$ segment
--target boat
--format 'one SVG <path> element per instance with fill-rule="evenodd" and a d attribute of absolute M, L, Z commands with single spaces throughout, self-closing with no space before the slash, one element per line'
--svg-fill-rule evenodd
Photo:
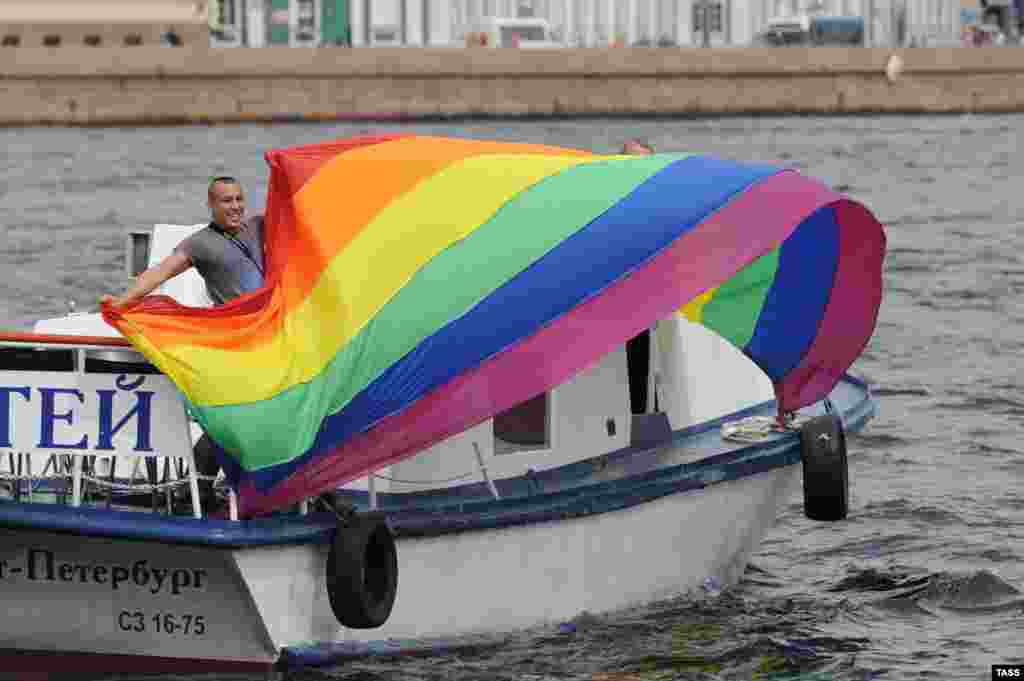
<path fill-rule="evenodd" d="M 0 668 L 17 675 L 35 672 L 174 673 L 263 670 L 330 663 L 347 657 L 428 649 L 483 635 L 567 622 L 585 612 L 599 613 L 734 585 L 778 513 L 802 484 L 806 515 L 825 522 L 847 518 L 849 478 L 845 435 L 859 431 L 877 411 L 870 387 L 847 371 L 873 330 L 880 300 L 884 232 L 866 209 L 791 171 L 757 169 L 757 179 L 703 209 L 698 226 L 782 202 L 802 205 L 778 219 L 788 225 L 721 277 L 656 307 L 627 288 L 645 275 L 636 268 L 586 299 L 593 305 L 619 290 L 637 318 L 603 325 L 577 318 L 591 336 L 572 345 L 580 357 L 534 350 L 523 387 L 506 378 L 501 393 L 461 403 L 451 385 L 466 390 L 465 373 L 378 419 L 319 460 L 248 469 L 224 455 L 224 470 L 215 482 L 228 504 L 221 517 L 202 513 L 192 449 L 203 430 L 216 432 L 217 422 L 199 407 L 201 390 L 179 375 L 172 344 L 147 343 L 145 324 L 186 324 L 190 314 L 212 329 L 201 279 L 191 272 L 167 283 L 150 307 L 118 317 L 108 309 L 38 321 L 32 331 L 0 333 L 0 594 L 7 605 L 0 619 Z M 802 310 L 816 265 L 784 268 L 792 252 L 812 253 L 820 234 L 839 234 L 811 336 L 822 338 L 836 328 L 847 343 L 837 359 L 806 340 L 796 360 L 816 364 L 792 383 L 793 367 L 770 378 L 762 351 L 717 327 L 708 303 L 767 253 L 776 252 L 760 314 L 784 286 L 797 286 Z M 299 158 L 308 182 L 310 159 L 320 153 L 329 163 L 352 152 L 422 158 L 425 149 L 465 148 L 465 157 L 512 166 L 521 154 L 536 154 L 525 165 L 560 162 L 543 173 L 644 167 L 642 184 L 684 163 L 702 192 L 718 176 L 736 177 L 734 165 L 701 157 L 659 157 L 642 161 L 491 143 L 398 136 L 354 140 L 269 154 L 273 188 L 283 186 L 281 159 Z M 161 259 L 185 235 L 203 226 L 161 225 L 129 236 L 125 269 L 132 275 Z M 281 282 L 272 278 L 266 288 L 223 313 L 238 315 L 272 307 Z M 447 425 L 426 433 L 407 417 L 421 403 Z M 751 329 L 754 339 L 795 337 L 798 325 Z M 274 204 L 268 201 L 268 225 L 286 224 Z M 490 362 L 532 341 L 491 350 Z M 399 430 L 403 445 L 381 445 Z M 761 197 L 745 209 L 738 195 Z M 266 470 L 286 470 L 268 484 Z M 842 277 L 861 272 L 854 288 Z M 564 376 L 544 368 L 561 362 Z M 750 291 L 750 276 L 735 291 Z M 331 490 L 331 505 L 318 495 Z"/>

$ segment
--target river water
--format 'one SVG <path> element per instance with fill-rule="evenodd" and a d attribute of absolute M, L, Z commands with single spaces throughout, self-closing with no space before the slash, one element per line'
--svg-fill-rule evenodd
<path fill-rule="evenodd" d="M 261 210 L 267 177 L 262 150 L 372 131 L 402 129 L 428 133 L 551 143 L 611 152 L 629 135 L 645 136 L 660 150 L 692 150 L 728 158 L 793 165 L 867 204 L 887 227 L 886 291 L 877 332 L 854 370 L 874 383 L 881 413 L 851 444 L 851 515 L 847 523 L 821 524 L 804 519 L 799 492 L 791 499 L 739 586 L 721 593 L 712 586 L 703 600 L 677 600 L 498 638 L 490 645 L 411 659 L 370 659 L 292 675 L 296 681 L 422 679 L 596 679 L 607 681 L 678 679 L 989 679 L 992 663 L 1024 661 L 1024 366 L 1024 159 L 1016 150 L 1024 116 L 951 116 L 947 117 L 760 118 L 493 122 L 404 126 L 294 125 L 133 129 L 28 129 L 0 130 L 0 327 L 20 328 L 39 316 L 62 314 L 73 301 L 80 311 L 94 306 L 98 295 L 125 287 L 123 256 L 126 231 L 160 222 L 198 223 L 206 219 L 205 186 L 211 175 L 233 173 L 248 187 L 250 209 Z M 248 677 L 160 676 L 185 681 Z"/>

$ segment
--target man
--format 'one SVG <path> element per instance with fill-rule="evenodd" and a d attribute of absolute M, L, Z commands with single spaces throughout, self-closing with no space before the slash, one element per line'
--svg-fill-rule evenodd
<path fill-rule="evenodd" d="M 263 284 L 264 273 L 263 252 L 263 216 L 244 219 L 245 205 L 243 192 L 237 180 L 225 176 L 213 178 L 208 188 L 208 203 L 212 219 L 210 224 L 182 241 L 167 258 L 140 274 L 122 297 L 104 296 L 101 300 L 119 308 L 128 305 L 147 295 L 167 281 L 194 266 L 203 278 L 210 298 L 219 306 L 241 295 L 259 289 Z"/>
<path fill-rule="evenodd" d="M 244 219 L 245 207 L 244 195 L 238 181 L 232 177 L 222 176 L 212 179 L 208 187 L 208 204 L 212 218 L 209 225 L 183 240 L 165 259 L 140 274 L 125 294 L 119 297 L 105 296 L 100 300 L 116 307 L 127 306 L 150 293 L 167 281 L 195 266 L 204 281 L 208 294 L 215 304 L 220 305 L 261 287 L 264 281 L 263 216 Z M 197 472 L 203 476 L 215 476 L 219 470 L 214 445 L 206 434 L 195 444 L 194 453 Z M 211 481 L 200 481 L 200 496 L 205 512 L 211 511 L 215 502 Z"/>
<path fill-rule="evenodd" d="M 648 155 L 654 153 L 654 148 L 648 141 L 642 138 L 631 138 L 623 144 L 621 153 L 625 155 Z"/>
<path fill-rule="evenodd" d="M 648 398 L 648 377 L 650 369 L 650 330 L 644 330 L 626 342 L 627 365 L 627 371 L 629 378 L 629 383 L 631 410 L 633 414 L 647 414 Z M 625 155 L 648 155 L 654 153 L 654 148 L 647 140 L 640 138 L 632 138 L 624 142 L 621 153 Z"/>

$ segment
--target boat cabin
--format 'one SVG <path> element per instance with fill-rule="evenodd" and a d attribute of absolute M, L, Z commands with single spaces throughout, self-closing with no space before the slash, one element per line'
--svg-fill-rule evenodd
<path fill-rule="evenodd" d="M 618 347 L 568 381 L 412 456 L 345 487 L 369 490 L 372 504 L 377 492 L 407 492 L 436 489 L 513 477 L 598 457 L 630 447 L 642 449 L 667 444 L 672 433 L 773 399 L 771 382 L 754 364 L 716 335 L 676 314 Z M 11 411 L 7 424 L 0 418 L 0 439 L 8 427 L 7 441 L 0 440 L 0 450 L 11 448 L 13 458 L 0 464 L 15 476 L 15 448 L 76 450 L 90 457 L 111 461 L 102 471 L 112 480 L 139 474 L 139 456 L 145 461 L 163 455 L 177 461 L 178 481 L 196 485 L 190 470 L 191 445 L 201 434 L 197 425 L 188 421 L 176 387 L 131 349 L 80 345 L 43 347 L 38 344 L 8 343 L 0 352 L 0 406 Z M 128 239 L 126 275 L 133 276 L 164 258 L 181 239 L 205 225 L 158 225 L 150 232 L 133 232 Z M 96 314 L 83 313 L 37 322 L 35 333 L 105 337 L 119 335 Z M 212 305 L 199 274 L 191 270 L 168 282 L 158 291 L 192 307 Z M 139 447 L 139 427 L 131 434 L 127 422 L 145 416 L 148 440 Z M 22 432 L 17 445 L 11 440 L 11 424 L 32 423 L 32 433 Z M 40 394 L 23 397 L 14 386 L 31 386 Z M 126 404 L 115 407 L 114 398 L 125 400 L 134 395 L 135 412 Z M 129 457 L 116 465 L 115 455 Z M 74 504 L 80 491 L 76 484 Z"/>

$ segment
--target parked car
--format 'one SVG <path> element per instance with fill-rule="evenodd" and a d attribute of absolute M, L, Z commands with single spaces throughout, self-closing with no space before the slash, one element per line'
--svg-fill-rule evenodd
<path fill-rule="evenodd" d="M 865 24 L 863 17 L 855 16 L 805 15 L 772 18 L 755 39 L 756 43 L 773 46 L 800 45 L 822 46 L 829 45 L 864 46 Z"/>
<path fill-rule="evenodd" d="M 524 18 L 498 17 L 485 17 L 476 23 L 467 34 L 467 43 L 488 47 L 539 48 L 560 48 L 564 45 L 554 38 L 552 28 L 545 19 L 532 17 Z"/>

